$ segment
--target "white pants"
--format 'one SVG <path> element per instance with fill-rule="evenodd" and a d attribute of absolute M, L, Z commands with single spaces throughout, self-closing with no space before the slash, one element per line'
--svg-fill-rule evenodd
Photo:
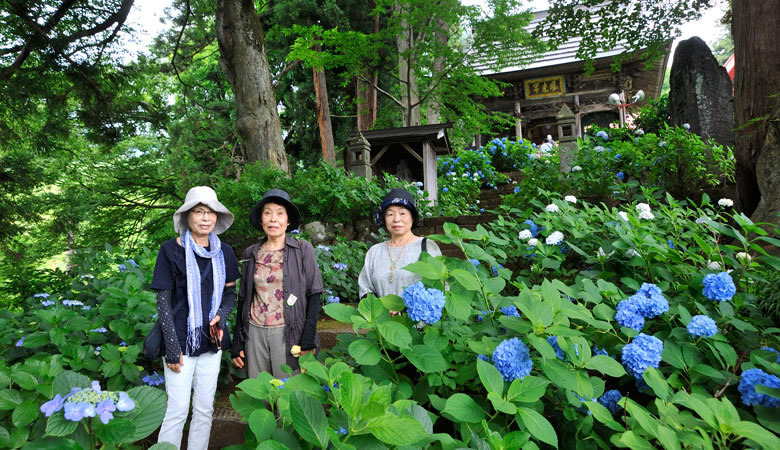
<path fill-rule="evenodd" d="M 207 450 L 211 429 L 214 400 L 221 360 L 221 350 L 216 353 L 205 353 L 195 357 L 183 355 L 183 364 L 180 368 L 180 373 L 176 373 L 164 365 L 166 393 L 168 397 L 166 413 L 159 433 L 158 442 L 168 442 L 180 448 L 184 425 L 189 412 L 190 396 L 193 391 L 192 407 L 193 411 L 188 436 L 188 450 Z"/>

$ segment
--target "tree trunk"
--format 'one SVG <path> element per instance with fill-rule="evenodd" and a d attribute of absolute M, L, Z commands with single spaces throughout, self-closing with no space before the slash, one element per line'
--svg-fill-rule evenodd
<path fill-rule="evenodd" d="M 244 153 L 248 162 L 260 161 L 277 167 L 284 171 L 289 172 L 287 159 L 283 143 L 281 126 L 277 109 L 277 102 L 274 94 L 270 70 L 265 52 L 263 31 L 252 0 L 217 0 L 216 33 L 221 55 L 219 65 L 231 85 L 235 97 L 237 108 L 236 130 L 241 140 Z"/>
<path fill-rule="evenodd" d="M 316 105 L 323 160 L 335 167 L 336 163 L 332 127 L 329 111 L 328 93 L 325 73 L 313 67 L 313 81 L 315 93 Z M 321 47 L 319 44 L 314 47 L 315 51 L 321 51 Z"/>
<path fill-rule="evenodd" d="M 436 93 L 428 97 L 427 108 L 427 124 L 433 124 L 441 123 L 441 114 L 442 104 L 441 97 Z M 448 45 L 448 35 L 446 31 L 447 25 L 445 21 L 440 18 L 436 18 L 435 21 L 437 29 L 435 33 L 435 38 L 438 45 L 443 49 Z M 442 76 L 445 68 L 445 60 L 444 56 L 436 56 L 433 61 L 432 79 L 435 80 Z"/>
<path fill-rule="evenodd" d="M 414 31 L 410 27 L 407 20 L 403 19 L 400 21 L 401 31 L 396 38 L 399 66 L 399 76 L 401 91 L 400 99 L 403 105 L 403 127 L 421 125 L 419 97 L 414 65 L 415 65 L 414 48 Z M 397 13 L 402 15 L 405 14 L 402 7 L 399 2 L 395 2 L 394 6 Z"/>
<path fill-rule="evenodd" d="M 376 70 L 372 68 L 363 73 L 365 78 L 372 81 L 373 85 L 363 81 L 358 77 L 356 77 L 357 120 L 357 127 L 358 131 L 367 131 L 371 129 L 377 118 L 377 91 L 375 87 L 378 81 L 378 76 Z M 376 36 L 379 32 L 379 16 L 375 15 L 373 32 Z"/>
<path fill-rule="evenodd" d="M 780 157 L 780 74 L 780 26 L 780 10 L 775 2 L 744 0 L 734 0 L 732 4 L 733 18 L 732 24 L 735 58 L 735 145 L 737 197 L 739 209 L 755 221 L 771 222 L 778 225 L 780 220 L 777 214 L 780 209 L 780 171 L 777 162 Z"/>

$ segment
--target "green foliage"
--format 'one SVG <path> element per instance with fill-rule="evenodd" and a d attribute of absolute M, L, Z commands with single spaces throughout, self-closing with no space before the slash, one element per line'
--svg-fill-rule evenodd
<path fill-rule="evenodd" d="M 669 98 L 668 93 L 656 98 L 649 100 L 646 105 L 642 107 L 639 115 L 634 123 L 635 129 L 642 129 L 646 133 L 660 134 L 670 122 Z"/>
<path fill-rule="evenodd" d="M 349 241 L 339 238 L 337 243 L 329 246 L 319 245 L 315 249 L 318 264 L 320 268 L 324 286 L 323 301 L 326 301 L 328 297 L 337 297 L 343 302 L 357 302 L 359 298 L 357 280 L 363 265 L 368 246 L 365 242 Z"/>

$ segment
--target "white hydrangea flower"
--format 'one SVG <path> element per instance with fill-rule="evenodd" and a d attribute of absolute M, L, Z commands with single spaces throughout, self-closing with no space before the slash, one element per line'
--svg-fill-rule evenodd
<path fill-rule="evenodd" d="M 552 203 L 545 207 L 546 211 L 554 213 L 557 212 L 559 212 L 559 208 L 556 204 Z"/>
<path fill-rule="evenodd" d="M 572 195 L 569 195 L 564 197 L 564 200 L 573 204 L 575 204 L 577 203 L 577 199 L 576 197 Z"/>
<path fill-rule="evenodd" d="M 527 244 L 531 247 L 535 247 L 538 243 L 538 239 L 536 238 L 532 238 L 528 240 Z"/>
<path fill-rule="evenodd" d="M 720 198 L 722 199 L 718 200 L 718 205 L 725 207 L 732 207 L 734 204 L 733 200 L 726 198 Z"/>
<path fill-rule="evenodd" d="M 642 129 L 638 129 L 635 131 L 635 135 L 640 136 L 644 135 L 644 131 Z"/>
<path fill-rule="evenodd" d="M 602 258 L 612 256 L 615 252 L 614 250 L 608 254 L 604 251 L 602 247 L 599 247 L 598 251 L 597 252 L 597 256 L 598 258 Z"/>
<path fill-rule="evenodd" d="M 648 210 L 644 210 L 639 213 L 638 217 L 641 219 L 651 220 L 655 218 L 654 217 L 653 213 Z"/>
<path fill-rule="evenodd" d="M 522 240 L 526 240 L 532 238 L 532 234 L 530 230 L 525 229 L 521 231 L 520 231 L 518 235 L 518 238 Z"/>
<path fill-rule="evenodd" d="M 706 218 L 702 217 L 700 217 L 695 220 L 696 225 L 697 224 L 704 224 L 706 220 Z"/>
<path fill-rule="evenodd" d="M 636 250 L 632 249 L 628 249 L 626 252 L 626 257 L 630 258 L 634 256 L 638 256 L 641 257 L 641 256 Z"/>
<path fill-rule="evenodd" d="M 691 127 L 689 123 L 685 123 L 681 126 L 687 130 L 690 130 L 690 126 Z"/>
<path fill-rule="evenodd" d="M 722 267 L 720 263 L 716 261 L 712 261 L 708 263 L 707 267 L 712 270 L 717 271 L 721 271 L 722 269 Z"/>
<path fill-rule="evenodd" d="M 577 165 L 571 168 L 571 172 L 575 172 L 583 170 L 582 169 L 582 167 Z"/>
<path fill-rule="evenodd" d="M 744 252 L 740 252 L 736 254 L 736 256 L 737 260 L 743 263 L 743 264 L 748 263 L 752 260 L 752 258 L 748 253 Z"/>
<path fill-rule="evenodd" d="M 619 214 L 617 215 L 621 216 L 619 217 L 625 221 L 629 221 L 629 219 L 628 215 L 625 211 L 621 211 L 617 213 Z"/>
<path fill-rule="evenodd" d="M 651 211 L 651 207 L 646 203 L 638 203 L 636 206 L 636 210 L 642 212 L 640 211 L 645 211 L 649 212 Z"/>
<path fill-rule="evenodd" d="M 555 231 L 548 236 L 544 242 L 548 245 L 556 245 L 563 241 L 564 237 L 563 233 L 559 232 L 560 231 Z"/>

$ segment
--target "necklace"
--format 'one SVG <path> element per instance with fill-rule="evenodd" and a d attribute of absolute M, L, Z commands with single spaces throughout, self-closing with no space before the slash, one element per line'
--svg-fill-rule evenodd
<path fill-rule="evenodd" d="M 397 263 L 399 262 L 408 244 L 408 238 L 407 243 L 401 246 L 401 249 L 397 257 L 393 260 L 392 250 L 391 252 L 390 242 L 387 243 L 388 253 L 390 260 L 391 264 L 389 269 L 388 280 L 392 282 Z"/>

